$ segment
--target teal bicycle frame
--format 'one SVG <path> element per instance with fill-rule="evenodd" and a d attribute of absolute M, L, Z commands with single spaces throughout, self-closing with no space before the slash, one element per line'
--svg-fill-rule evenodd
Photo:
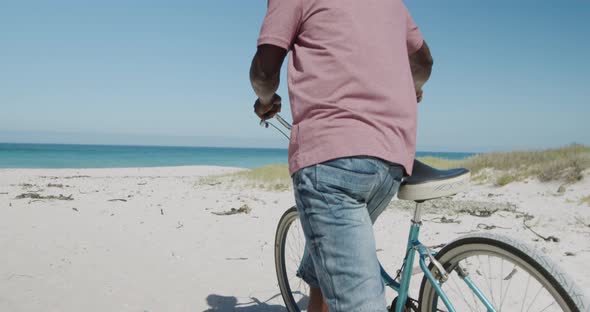
<path fill-rule="evenodd" d="M 420 203 L 417 203 L 416 209 L 413 217 L 408 240 L 406 252 L 403 263 L 400 281 L 399 283 L 393 278 L 381 267 L 381 274 L 385 285 L 389 287 L 398 293 L 397 302 L 394 312 L 402 312 L 408 298 L 408 294 L 416 253 L 419 253 L 419 265 L 425 276 L 433 287 L 447 308 L 449 312 L 457 312 L 441 287 L 440 283 L 431 273 L 426 262 L 427 258 L 432 259 L 436 252 L 430 250 L 419 241 L 419 235 L 421 224 L 421 210 Z M 484 305 L 489 312 L 494 312 L 496 311 L 490 302 L 470 278 L 459 269 L 457 269 L 458 274 Z"/>

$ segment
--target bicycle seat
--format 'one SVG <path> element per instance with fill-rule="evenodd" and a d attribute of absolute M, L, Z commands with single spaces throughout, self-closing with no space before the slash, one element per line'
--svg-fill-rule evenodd
<path fill-rule="evenodd" d="M 421 201 L 454 195 L 467 189 L 470 178 L 470 171 L 464 168 L 460 168 L 445 170 L 439 170 L 429 166 L 417 160 L 414 160 L 414 167 L 412 175 L 403 180 L 398 193 L 398 199 Z"/>

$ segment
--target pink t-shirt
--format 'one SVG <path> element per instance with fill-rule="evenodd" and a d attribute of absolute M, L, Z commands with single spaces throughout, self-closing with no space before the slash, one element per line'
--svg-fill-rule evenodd
<path fill-rule="evenodd" d="M 365 155 L 372 156 L 403 165 L 410 175 L 415 154 L 417 111 L 416 96 L 408 56 L 422 47 L 423 38 L 402 0 L 268 0 L 268 9 L 258 41 L 258 45 L 269 44 L 281 47 L 290 51 L 288 74 L 289 95 L 293 119 L 289 149 L 289 170 L 291 174 L 302 168 L 336 158 Z"/>

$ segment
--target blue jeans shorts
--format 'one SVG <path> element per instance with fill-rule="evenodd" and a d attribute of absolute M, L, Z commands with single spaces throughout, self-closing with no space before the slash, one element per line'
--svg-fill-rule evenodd
<path fill-rule="evenodd" d="M 371 157 L 352 157 L 336 159 L 301 169 L 293 175 L 293 179 L 296 203 L 306 240 L 306 251 L 297 274 L 312 287 L 320 287 L 331 312 L 348 311 L 386 311 L 385 287 L 381 278 L 372 225 L 380 214 L 388 205 L 399 188 L 404 171 L 402 166 Z"/>

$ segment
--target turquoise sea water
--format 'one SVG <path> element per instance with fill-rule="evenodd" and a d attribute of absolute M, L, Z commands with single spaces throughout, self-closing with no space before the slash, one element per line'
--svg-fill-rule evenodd
<path fill-rule="evenodd" d="M 287 163 L 287 149 L 235 148 L 189 147 L 141 146 L 76 145 L 48 144 L 24 144 L 0 143 L 0 168 L 105 168 L 201 165 L 230 166 L 235 167 L 252 168 L 270 164 Z M 462 159 L 474 155 L 474 153 L 417 152 L 418 156 L 431 156 L 450 159 Z"/>

